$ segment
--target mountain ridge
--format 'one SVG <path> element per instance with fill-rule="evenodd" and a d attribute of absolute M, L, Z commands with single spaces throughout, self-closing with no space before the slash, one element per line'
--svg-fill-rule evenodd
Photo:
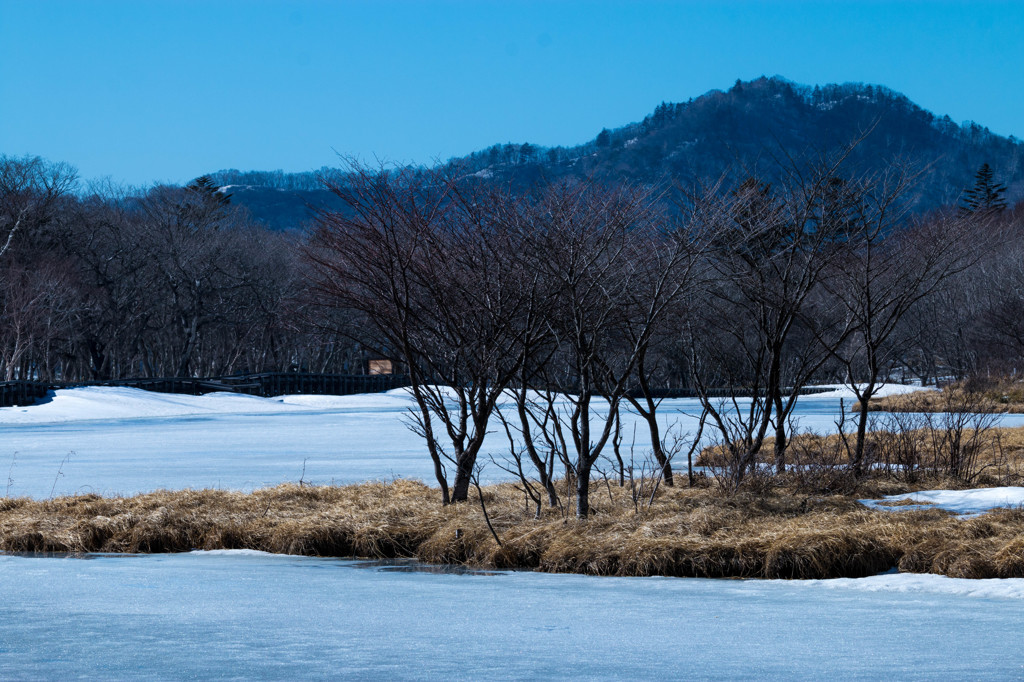
<path fill-rule="evenodd" d="M 1003 137 L 974 122 L 956 123 L 921 107 L 902 94 L 881 85 L 852 83 L 806 86 L 775 76 L 737 82 L 727 90 L 713 90 L 684 102 L 663 102 L 642 120 L 599 132 L 593 139 L 580 145 L 548 147 L 526 143 L 500 143 L 443 163 L 483 179 L 523 186 L 564 177 L 592 176 L 603 179 L 623 179 L 643 183 L 672 181 L 686 184 L 703 179 L 760 173 L 770 180 L 777 169 L 773 156 L 811 156 L 839 148 L 866 134 L 844 163 L 850 175 L 878 171 L 894 163 L 908 163 L 921 171 L 915 207 L 923 211 L 956 202 L 982 163 L 989 163 L 999 180 L 1007 185 L 1010 203 L 1024 198 L 1024 143 L 1013 136 Z M 280 229 L 295 227 L 311 217 L 311 206 L 338 208 L 335 198 L 319 186 L 318 175 L 333 168 L 297 173 L 225 170 L 210 174 L 219 185 L 230 186 L 235 202 L 247 207 L 255 218 Z"/>

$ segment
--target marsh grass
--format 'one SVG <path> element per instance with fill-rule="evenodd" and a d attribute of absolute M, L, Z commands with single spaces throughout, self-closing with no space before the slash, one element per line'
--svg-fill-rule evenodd
<path fill-rule="evenodd" d="M 1024 382 L 1011 377 L 972 377 L 967 379 L 944 386 L 939 391 L 925 390 L 871 399 L 867 408 L 871 411 L 894 412 L 942 412 L 959 403 L 971 403 L 975 410 L 979 412 L 1024 414 Z"/>
<path fill-rule="evenodd" d="M 910 412 L 875 416 L 866 441 L 866 465 L 870 478 L 889 478 L 910 483 L 929 481 L 935 488 L 961 488 L 975 486 L 1021 485 L 1024 481 L 1024 427 L 997 427 L 985 424 L 977 428 L 969 423 L 954 420 L 948 425 Z M 854 494 L 864 483 L 850 474 L 849 434 L 846 441 L 836 434 L 801 433 L 791 437 L 787 451 L 792 474 L 805 492 Z M 697 464 L 714 470 L 722 466 L 726 453 L 721 445 L 706 447 L 697 458 Z M 774 462 L 774 438 L 767 438 L 758 455 L 758 463 L 766 467 Z M 776 477 L 770 475 L 766 484 L 773 485 Z"/>
<path fill-rule="evenodd" d="M 302 555 L 380 558 L 414 557 L 422 561 L 499 569 L 516 568 L 601 575 L 790 578 L 858 577 L 893 568 L 971 578 L 1024 576 L 1024 510 L 999 510 L 966 521 L 938 509 L 892 513 L 866 509 L 849 495 L 805 495 L 783 485 L 766 494 L 723 495 L 712 486 L 661 488 L 651 508 L 636 510 L 627 489 L 608 485 L 593 501 L 594 515 L 584 522 L 565 517 L 556 509 L 545 509 L 539 519 L 513 483 L 481 487 L 498 544 L 476 502 L 440 506 L 438 491 L 416 482 L 399 480 L 339 487 L 286 485 L 245 493 L 216 490 L 159 491 L 130 497 L 73 496 L 50 500 L 0 499 L 0 549 L 10 552 L 175 552 L 197 549 L 250 549 Z M 870 496 L 907 492 L 909 487 L 890 481 L 874 481 L 860 494 Z"/>

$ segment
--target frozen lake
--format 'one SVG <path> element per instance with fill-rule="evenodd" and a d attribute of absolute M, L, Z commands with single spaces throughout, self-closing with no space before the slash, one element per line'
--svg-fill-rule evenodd
<path fill-rule="evenodd" d="M 421 439 L 406 428 L 404 421 L 412 401 L 403 391 L 357 396 L 294 396 L 272 399 L 226 394 L 197 397 L 159 394 L 124 388 L 86 388 L 59 391 L 49 403 L 27 407 L 0 408 L 0 427 L 4 435 L 0 455 L 0 492 L 12 496 L 44 497 L 74 493 L 129 494 L 157 489 L 220 488 L 246 490 L 300 480 L 322 484 L 410 478 L 434 483 L 432 466 Z M 797 422 L 801 428 L 833 432 L 839 411 L 839 394 L 803 396 L 797 406 Z M 695 430 L 700 409 L 696 399 L 667 400 L 660 407 L 663 429 L 674 423 L 683 431 Z M 638 455 L 650 447 L 646 426 L 627 416 L 623 423 L 624 445 L 635 442 Z M 497 422 L 484 450 L 504 458 L 508 446 Z M 488 463 L 482 477 L 486 482 L 508 477 L 500 469 Z M 1005 417 L 1008 424 L 1024 425 L 1024 414 Z"/>
<path fill-rule="evenodd" d="M 242 552 L 138 556 L 30 557 L 0 554 L 0 679 L 286 679 L 309 678 L 403 679 L 670 678 L 719 679 L 1014 679 L 1024 677 L 1024 580 L 963 581 L 934 576 L 884 575 L 855 581 L 717 581 L 686 579 L 612 578 L 509 572 L 491 574 L 424 572 L 412 567 Z M 211 487 L 247 489 L 296 480 L 339 483 L 400 477 L 434 480 L 423 445 L 402 423 L 411 401 L 402 393 L 339 397 L 292 396 L 269 400 L 236 395 L 169 396 L 126 389 L 73 389 L 33 407 L 0 409 L 4 443 L 0 456 L 0 487 L 7 473 L 6 494 L 39 497 L 84 492 L 126 494 L 160 488 Z M 834 430 L 840 393 L 801 398 L 797 416 L 801 429 Z M 692 430 L 699 410 L 695 400 L 671 400 L 662 405 L 663 422 Z M 490 453 L 503 454 L 507 443 L 495 432 L 488 445 Z M 636 427 L 635 446 L 647 448 L 646 428 Z M 1024 425 L 1024 416 L 1012 416 L 1004 423 Z M 625 424 L 626 444 L 633 440 L 633 425 Z M 491 465 L 484 477 L 502 473 Z"/>
<path fill-rule="evenodd" d="M 650 578 L 605 578 L 513 572 L 486 575 L 426 573 L 349 561 L 233 552 L 47 559 L 0 555 L 0 583 L 6 587 L 0 610 L 0 679 L 287 679 L 310 678 L 393 679 L 936 679 L 1018 679 L 1024 675 L 1024 580 L 965 581 L 934 576 L 888 575 L 858 580 L 804 581 L 726 581 Z"/>

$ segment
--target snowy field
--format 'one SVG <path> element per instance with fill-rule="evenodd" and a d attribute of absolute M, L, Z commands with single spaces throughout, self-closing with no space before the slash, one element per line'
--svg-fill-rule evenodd
<path fill-rule="evenodd" d="M 1024 676 L 1024 580 L 966 581 L 935 576 L 885 575 L 859 580 L 799 581 L 720 581 L 693 579 L 609 578 L 512 572 L 489 574 L 430 573 L 356 562 L 233 551 L 135 557 L 39 558 L 0 556 L 0 578 L 8 589 L 0 605 L 0 677 L 4 679 L 615 679 L 903 679 L 907 680 L 1018 679 Z"/>
<path fill-rule="evenodd" d="M 45 497 L 75 493 L 129 494 L 157 489 L 214 488 L 246 490 L 300 480 L 323 484 L 411 478 L 433 483 L 433 471 L 422 441 L 406 428 L 404 421 L 412 401 L 405 390 L 354 396 L 288 396 L 267 399 L 233 394 L 214 394 L 198 397 L 152 393 L 130 388 L 95 388 L 58 390 L 49 401 L 34 406 L 0 408 L 0 428 L 5 436 L 0 447 L 0 493 L 13 496 Z M 799 428 L 833 432 L 841 398 L 852 404 L 850 392 L 842 390 L 800 398 L 796 413 Z M 693 432 L 701 409 L 695 399 L 666 400 L 661 407 L 663 426 Z M 633 418 L 624 419 L 624 446 L 635 442 L 638 457 L 650 447 L 646 426 Z M 503 432 L 489 435 L 484 451 L 503 458 L 508 448 Z M 508 476 L 485 458 L 482 479 L 491 482 Z M 1024 415 L 1007 416 L 1004 423 L 1024 425 Z M 894 386 L 892 391 L 912 388 Z"/>

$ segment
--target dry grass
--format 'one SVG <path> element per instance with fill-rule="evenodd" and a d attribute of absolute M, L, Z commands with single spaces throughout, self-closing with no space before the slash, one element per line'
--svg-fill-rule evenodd
<path fill-rule="evenodd" d="M 903 432 L 882 430 L 868 432 L 866 443 L 867 466 L 880 466 L 883 475 L 899 470 L 900 451 L 913 450 L 917 467 L 932 468 L 928 474 L 934 487 L 959 488 L 977 485 L 1019 485 L 1024 483 L 1024 427 L 992 427 L 979 434 L 975 443 L 976 455 L 973 468 L 978 474 L 970 482 L 948 478 L 936 480 L 935 472 L 941 470 L 941 465 L 936 465 L 944 456 L 936 450 L 946 445 L 934 429 L 918 428 Z M 837 475 L 849 464 L 850 458 L 846 447 L 838 434 L 801 433 L 790 438 L 787 456 L 790 465 L 810 465 L 820 471 L 823 467 L 833 467 Z M 717 445 L 704 448 L 697 458 L 695 465 L 714 468 L 725 466 L 727 451 L 724 446 Z M 767 438 L 757 456 L 759 464 L 771 464 L 774 460 L 774 438 Z M 847 434 L 848 444 L 852 449 L 855 434 Z"/>
<path fill-rule="evenodd" d="M 938 391 L 925 390 L 873 399 L 869 401 L 868 409 L 872 411 L 893 412 L 945 412 L 952 406 L 970 404 L 972 411 L 980 412 L 1024 414 L 1024 382 L 1009 378 L 1000 378 L 990 379 L 974 378 L 947 385 Z"/>
<path fill-rule="evenodd" d="M 511 484 L 484 487 L 483 496 L 502 545 L 491 536 L 478 503 L 441 507 L 437 491 L 416 482 L 402 481 L 336 487 L 280 486 L 247 494 L 212 490 L 161 491 L 123 499 L 87 495 L 44 501 L 0 499 L 0 549 L 15 552 L 170 552 L 197 549 L 243 548 L 304 555 L 417 558 L 428 562 L 608 575 L 658 575 L 716 577 L 813 578 L 869 575 L 897 566 L 902 570 L 975 578 L 1024 576 L 1024 510 L 996 511 L 971 520 L 959 520 L 938 509 L 893 513 L 869 510 L 847 496 L 806 496 L 780 488 L 766 495 L 720 495 L 710 488 L 661 488 L 652 509 L 636 512 L 627 491 L 602 484 L 591 493 L 595 515 L 585 523 L 564 517 L 556 510 L 546 510 L 541 519 L 534 519 L 519 491 Z M 873 482 L 875 495 L 905 492 L 909 489 L 891 482 Z"/>
<path fill-rule="evenodd" d="M 925 500 L 916 500 L 908 498 L 903 499 L 887 500 L 878 502 L 878 506 L 890 507 L 913 506 L 922 506 L 931 505 L 935 503 Z"/>

